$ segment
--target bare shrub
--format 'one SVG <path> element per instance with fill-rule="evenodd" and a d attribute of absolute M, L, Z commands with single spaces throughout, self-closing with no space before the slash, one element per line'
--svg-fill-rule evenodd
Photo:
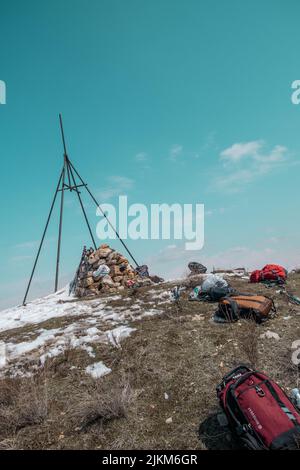
<path fill-rule="evenodd" d="M 15 438 L 7 438 L 5 439 L 0 441 L 0 450 L 13 450 L 17 449 L 17 446 Z"/>
<path fill-rule="evenodd" d="M 70 345 L 70 342 L 68 342 L 65 347 L 62 353 L 57 356 L 51 357 L 46 358 L 45 362 L 43 366 L 44 372 L 48 377 L 56 375 L 63 377 L 67 376 L 70 371 L 70 366 L 75 363 L 76 359 L 76 355 L 78 354 L 78 350 Z"/>
<path fill-rule="evenodd" d="M 21 389 L 17 402 L 16 407 L 15 421 L 17 429 L 20 429 L 24 427 L 42 423 L 47 415 L 48 409 L 48 405 L 46 385 L 39 387 L 34 381 L 30 381 L 26 386 Z"/>
<path fill-rule="evenodd" d="M 17 393 L 18 386 L 17 384 L 17 380 L 9 378 L 4 378 L 0 380 L 0 406 L 8 406 L 12 404 L 16 397 Z"/>
<path fill-rule="evenodd" d="M 259 336 L 259 330 L 258 326 L 254 320 L 247 319 L 249 320 L 243 322 L 243 324 L 239 332 L 238 341 L 241 352 L 243 352 L 245 357 L 249 363 L 252 368 L 257 368 L 259 361 L 259 352 L 258 348 Z"/>
<path fill-rule="evenodd" d="M 78 396 L 76 403 L 70 411 L 73 422 L 83 430 L 95 424 L 100 424 L 100 426 L 112 420 L 125 417 L 127 412 L 127 407 L 131 398 L 131 389 L 128 383 L 122 386 L 117 386 L 114 388 L 110 388 L 104 389 L 103 385 L 100 381 L 96 381 L 95 385 L 90 388 L 87 392 Z"/>
<path fill-rule="evenodd" d="M 6 379 L 0 380 L 0 396 L 1 400 L 0 409 L 0 420 L 1 424 L 0 431 L 0 435 L 7 437 L 14 434 L 19 430 L 25 427 L 37 424 L 41 424 L 47 416 L 48 409 L 48 405 L 46 383 L 40 384 L 37 380 L 25 378 L 20 380 Z"/>
<path fill-rule="evenodd" d="M 15 431 L 15 427 L 12 419 L 13 415 L 13 409 L 10 407 L 6 407 L 2 405 L 0 408 L 0 420 L 1 426 L 0 435 L 3 436 L 9 436 L 9 434 L 14 432 Z"/>

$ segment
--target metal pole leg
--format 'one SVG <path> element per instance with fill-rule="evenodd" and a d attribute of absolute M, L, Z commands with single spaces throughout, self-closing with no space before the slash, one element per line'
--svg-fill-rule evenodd
<path fill-rule="evenodd" d="M 35 260 L 34 264 L 29 281 L 23 301 L 23 305 L 26 305 L 26 301 L 27 297 L 30 287 L 35 270 L 40 253 L 44 240 L 47 230 L 52 213 L 55 203 L 58 191 L 61 181 L 63 173 L 63 169 L 62 171 L 55 191 L 55 193 L 51 206 L 49 213 L 44 231 L 42 237 L 38 250 Z"/>
<path fill-rule="evenodd" d="M 56 267 L 55 284 L 55 288 L 54 292 L 56 292 L 58 287 L 59 266 L 60 258 L 61 238 L 62 229 L 63 213 L 64 193 L 65 189 L 64 186 L 65 178 L 65 174 L 66 158 L 65 160 L 62 175 L 61 199 L 60 210 L 59 230 L 58 241 L 57 252 Z"/>
<path fill-rule="evenodd" d="M 82 211 L 91 237 L 95 249 L 96 251 L 97 247 L 88 219 L 84 208 L 80 194 L 80 192 L 77 187 L 75 179 L 71 166 L 70 167 L 70 172 L 71 178 L 77 194 Z M 69 167 L 69 161 L 68 159 L 67 164 Z"/>

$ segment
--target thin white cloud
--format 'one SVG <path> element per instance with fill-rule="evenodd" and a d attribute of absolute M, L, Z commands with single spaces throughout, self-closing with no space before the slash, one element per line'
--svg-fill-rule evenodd
<path fill-rule="evenodd" d="M 16 249 L 28 249 L 35 248 L 37 246 L 38 242 L 37 240 L 32 240 L 34 241 L 28 241 L 17 244 L 13 247 Z"/>
<path fill-rule="evenodd" d="M 235 143 L 230 147 L 222 151 L 220 155 L 221 159 L 233 162 L 236 162 L 240 160 L 245 157 L 252 157 L 256 156 L 258 152 L 261 148 L 263 146 L 263 142 L 259 140 L 253 141 L 242 143 Z"/>
<path fill-rule="evenodd" d="M 205 210 L 205 216 L 212 216 L 213 214 L 213 210 Z"/>
<path fill-rule="evenodd" d="M 27 251 L 31 251 L 36 248 L 37 248 L 40 242 L 39 240 L 34 240 L 30 241 L 27 241 L 19 243 L 13 246 L 13 249 L 20 250 L 20 251 L 24 250 Z M 56 238 L 52 236 L 49 236 L 48 238 L 47 236 L 44 243 L 51 243 L 56 240 Z"/>
<path fill-rule="evenodd" d="M 169 153 L 169 157 L 172 161 L 176 161 L 178 157 L 182 154 L 183 148 L 183 146 L 178 144 L 174 144 L 170 149 Z"/>
<path fill-rule="evenodd" d="M 229 192 L 238 192 L 244 187 L 258 178 L 269 173 L 279 166 L 287 162 L 288 158 L 288 149 L 281 145 L 276 145 L 267 152 L 266 143 L 262 140 L 258 140 L 241 143 L 235 143 L 231 146 L 223 150 L 220 154 L 220 160 L 224 163 L 221 174 L 213 179 L 213 188 Z"/>
<path fill-rule="evenodd" d="M 209 209 L 205 210 L 205 216 L 211 216 L 220 214 L 224 214 L 226 210 L 224 207 L 220 207 L 220 208 L 213 209 Z"/>
<path fill-rule="evenodd" d="M 285 157 L 288 149 L 284 146 L 280 145 L 276 145 L 269 153 L 265 154 L 262 152 L 258 152 L 254 157 L 257 161 L 270 163 L 268 162 L 280 162 L 285 160 Z"/>
<path fill-rule="evenodd" d="M 108 178 L 108 184 L 106 188 L 97 191 L 97 195 L 100 200 L 100 203 L 104 201 L 108 200 L 132 189 L 134 182 L 133 180 L 129 178 L 124 176 L 120 176 L 116 175 L 117 176 L 112 176 Z"/>
<path fill-rule="evenodd" d="M 231 163 L 236 164 L 246 157 L 249 157 L 250 160 L 263 163 L 273 163 L 280 162 L 284 160 L 288 149 L 285 146 L 279 145 L 274 146 L 269 152 L 265 152 L 266 143 L 262 140 L 258 140 L 242 143 L 236 143 L 221 152 L 220 155 L 221 160 L 225 160 Z"/>
<path fill-rule="evenodd" d="M 144 162 L 148 160 L 148 156 L 146 152 L 140 152 L 135 155 L 135 160 L 138 162 Z"/>
<path fill-rule="evenodd" d="M 26 261 L 33 258 L 31 257 L 33 256 L 27 255 L 21 255 L 19 256 L 14 256 L 10 258 L 10 261 L 13 262 L 22 262 Z"/>
<path fill-rule="evenodd" d="M 230 173 L 225 173 L 215 178 L 213 185 L 215 189 L 224 190 L 230 192 L 238 192 L 244 185 L 248 184 L 253 181 L 256 175 L 256 172 L 252 170 L 240 170 Z"/>
<path fill-rule="evenodd" d="M 215 139 L 216 133 L 215 131 L 211 131 L 207 136 L 204 142 L 200 148 L 199 153 L 200 151 L 200 154 L 206 153 L 208 150 L 217 148 L 216 147 L 216 141 Z M 200 155 L 199 154 L 195 154 L 195 158 L 199 158 Z"/>

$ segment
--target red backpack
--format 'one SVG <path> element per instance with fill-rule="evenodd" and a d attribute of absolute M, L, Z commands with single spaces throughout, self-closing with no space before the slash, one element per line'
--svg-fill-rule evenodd
<path fill-rule="evenodd" d="M 262 450 L 299 449 L 300 443 L 300 414 L 286 394 L 277 384 L 264 374 L 250 369 L 244 365 L 240 365 L 224 377 L 222 382 L 217 388 L 217 394 L 221 405 L 227 417 L 231 430 L 247 448 L 254 450 Z"/>
<path fill-rule="evenodd" d="M 281 284 L 285 283 L 287 277 L 287 273 L 286 269 L 279 265 L 273 264 L 268 264 L 261 270 L 256 270 L 251 273 L 250 280 L 251 283 L 262 282 L 275 282 L 279 284 Z"/>

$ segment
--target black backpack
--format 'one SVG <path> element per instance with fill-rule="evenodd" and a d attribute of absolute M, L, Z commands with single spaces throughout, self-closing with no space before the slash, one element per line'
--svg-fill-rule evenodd
<path fill-rule="evenodd" d="M 222 298 L 230 296 L 235 294 L 237 292 L 232 288 L 228 286 L 224 287 L 211 287 L 207 292 L 203 293 L 199 292 L 199 300 L 203 300 L 210 301 L 215 302 L 213 301 L 218 301 Z"/>

